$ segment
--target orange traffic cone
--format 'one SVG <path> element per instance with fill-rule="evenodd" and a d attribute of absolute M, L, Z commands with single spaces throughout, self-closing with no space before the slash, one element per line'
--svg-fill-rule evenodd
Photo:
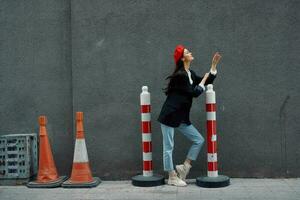
<path fill-rule="evenodd" d="M 38 171 L 37 180 L 32 182 L 27 183 L 27 187 L 34 188 L 48 188 L 57 187 L 61 185 L 63 181 L 68 177 L 64 176 L 59 177 L 57 171 L 54 161 L 52 153 L 50 144 L 48 138 L 46 126 L 47 122 L 47 120 L 46 116 L 40 116 L 39 119 L 40 130 L 39 133 L 39 167 Z"/>
<path fill-rule="evenodd" d="M 62 187 L 71 188 L 80 187 L 78 188 L 89 187 L 94 187 L 98 185 L 102 181 L 97 177 L 92 177 L 92 174 L 90 168 L 88 157 L 85 140 L 84 134 L 83 123 L 83 112 L 77 112 L 76 115 L 76 139 L 74 153 L 73 164 L 71 176 L 69 179 L 62 184 Z"/>

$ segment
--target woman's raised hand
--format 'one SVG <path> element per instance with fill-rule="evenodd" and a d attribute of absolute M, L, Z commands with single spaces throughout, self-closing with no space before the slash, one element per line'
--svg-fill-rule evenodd
<path fill-rule="evenodd" d="M 215 70 L 217 63 L 218 65 L 218 63 L 222 56 L 217 52 L 216 52 L 213 57 L 212 62 L 212 66 Z"/>

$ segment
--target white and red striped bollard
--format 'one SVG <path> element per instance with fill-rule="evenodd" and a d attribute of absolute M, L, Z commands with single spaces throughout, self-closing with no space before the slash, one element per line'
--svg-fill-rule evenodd
<path fill-rule="evenodd" d="M 151 109 L 150 94 L 146 85 L 145 87 L 142 87 L 142 93 L 140 94 L 140 98 L 141 118 L 141 128 L 142 136 L 143 156 L 143 176 L 151 176 L 153 175 L 152 164 L 152 148 L 151 127 Z"/>
<path fill-rule="evenodd" d="M 152 153 L 151 121 L 151 111 L 150 92 L 149 94 L 147 85 L 142 87 L 142 92 L 140 95 L 140 100 L 141 122 L 142 141 L 143 153 L 143 175 L 137 175 L 133 177 L 132 178 L 132 184 L 136 186 L 148 187 L 151 186 L 156 186 L 160 185 L 165 184 L 164 177 L 160 175 L 154 174 L 153 175 Z"/>
<path fill-rule="evenodd" d="M 208 177 L 217 177 L 218 175 L 217 160 L 217 142 L 216 121 L 216 104 L 215 93 L 212 88 L 212 84 L 207 87 L 206 96 L 206 108 L 207 120 L 206 124 L 207 130 L 207 174 Z"/>
<path fill-rule="evenodd" d="M 207 84 L 206 97 L 206 112 L 207 120 L 206 124 L 207 128 L 207 177 L 200 177 L 196 178 L 196 183 L 198 186 L 205 187 L 213 188 L 222 187 L 228 186 L 230 184 L 230 180 L 229 177 L 223 175 L 219 175 L 218 173 L 217 150 L 217 142 L 216 119 L 216 102 L 215 93 L 213 89 L 213 85 L 209 84 L 208 86 Z"/>

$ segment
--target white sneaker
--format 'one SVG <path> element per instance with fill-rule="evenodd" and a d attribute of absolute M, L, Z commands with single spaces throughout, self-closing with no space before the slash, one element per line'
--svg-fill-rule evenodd
<path fill-rule="evenodd" d="M 172 185 L 182 187 L 187 186 L 187 183 L 186 182 L 182 180 L 176 175 L 177 176 L 172 176 L 170 177 L 169 175 L 168 184 L 168 185 Z"/>
<path fill-rule="evenodd" d="M 184 181 L 186 181 L 186 177 L 188 174 L 191 167 L 191 165 L 186 164 L 182 164 L 180 165 L 176 165 L 176 169 L 179 175 L 179 178 Z"/>

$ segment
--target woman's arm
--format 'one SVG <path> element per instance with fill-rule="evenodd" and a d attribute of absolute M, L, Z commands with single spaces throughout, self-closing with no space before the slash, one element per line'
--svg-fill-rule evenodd
<path fill-rule="evenodd" d="M 205 91 L 205 89 L 203 85 L 205 81 L 207 80 L 208 76 L 208 74 L 207 74 L 201 79 L 201 83 L 202 85 L 198 84 L 194 87 L 189 83 L 189 79 L 187 76 L 187 75 L 180 73 L 173 77 L 172 84 L 172 90 L 176 91 L 183 94 L 193 97 L 197 97 Z"/>
<path fill-rule="evenodd" d="M 216 78 L 217 70 L 215 70 L 211 69 L 208 77 L 205 83 L 204 84 L 205 86 L 209 84 L 212 84 L 215 78 Z M 193 70 L 189 70 L 194 74 L 194 80 L 196 85 L 198 85 L 201 81 L 204 78 L 200 76 L 198 76 Z"/>
<path fill-rule="evenodd" d="M 212 84 L 215 78 L 216 78 L 216 74 L 217 72 L 218 71 L 214 70 L 211 69 L 208 77 L 204 85 L 207 86 L 205 85 Z"/>

